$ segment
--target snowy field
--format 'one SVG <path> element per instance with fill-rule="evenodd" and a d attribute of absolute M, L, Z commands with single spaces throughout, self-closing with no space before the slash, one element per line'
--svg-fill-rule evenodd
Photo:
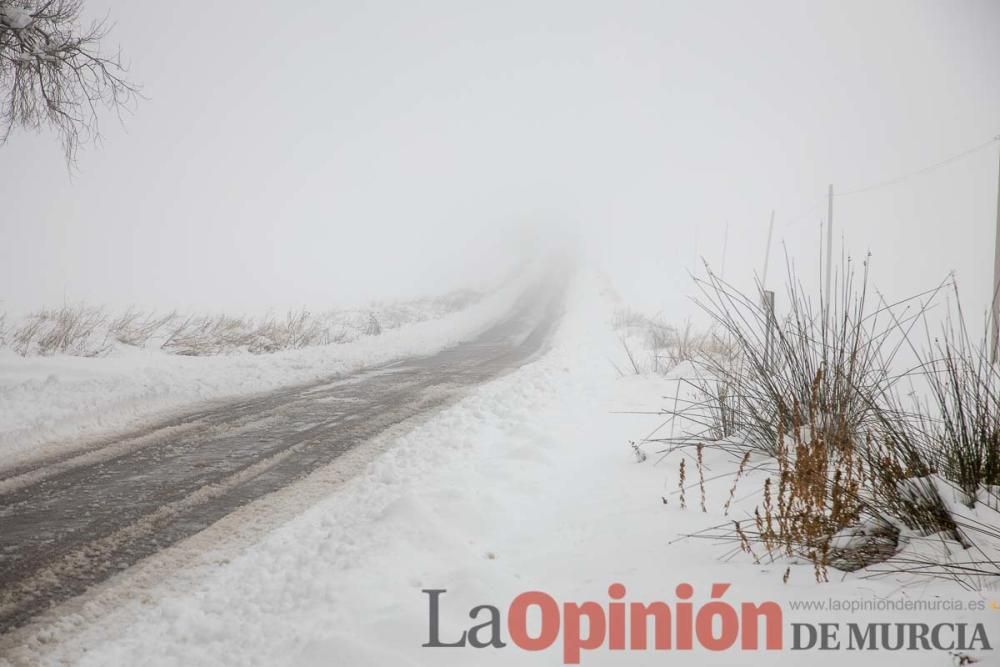
<path fill-rule="evenodd" d="M 563 664 L 572 626 L 586 637 L 589 623 L 562 618 L 559 637 L 549 649 L 530 653 L 511 644 L 506 623 L 509 603 L 524 591 L 543 591 L 560 603 L 594 601 L 607 610 L 611 583 L 626 586 L 625 602 L 678 604 L 677 585 L 691 584 L 695 609 L 708 603 L 713 584 L 732 584 L 721 598 L 733 607 L 775 601 L 782 609 L 784 651 L 692 649 L 611 651 L 607 641 L 579 656 L 583 665 L 716 664 L 899 664 L 945 667 L 970 657 L 985 665 L 998 663 L 994 652 L 861 651 L 835 650 L 791 651 L 791 623 L 900 622 L 984 624 L 991 640 L 1000 639 L 1000 590 L 985 581 L 980 592 L 966 592 L 955 584 L 900 574 L 877 577 L 831 571 L 830 583 L 817 584 L 811 562 L 755 562 L 733 545 L 684 536 L 751 515 L 759 501 L 760 478 L 749 472 L 740 483 L 727 516 L 723 513 L 738 462 L 721 451 L 705 448 L 704 512 L 699 485 L 689 476 L 685 509 L 679 505 L 677 471 L 680 451 L 663 458 L 651 449 L 642 462 L 629 445 L 662 426 L 663 417 L 635 412 L 660 410 L 675 392 L 675 378 L 620 374 L 622 348 L 611 326 L 612 306 L 597 282 L 587 279 L 577 285 L 552 350 L 544 358 L 485 386 L 404 434 L 390 434 L 370 447 L 377 457 L 330 493 L 328 484 L 340 478 L 324 471 L 302 485 L 325 489 L 319 502 L 282 525 L 263 529 L 247 543 L 226 542 L 225 530 L 213 528 L 199 539 L 218 541 L 195 557 L 180 558 L 184 543 L 98 587 L 63 616 L 29 628 L 6 658 L 10 664 L 157 665 L 454 665 Z M 429 598 L 424 589 L 440 589 L 440 642 L 452 642 L 486 615 L 470 620 L 470 610 L 480 604 L 498 607 L 503 648 L 428 648 Z M 881 605 L 937 600 L 982 606 L 983 610 L 892 611 L 801 610 L 799 604 Z M 237 514 L 222 522 L 248 523 Z"/>
<path fill-rule="evenodd" d="M 379 336 L 362 336 L 350 342 L 309 347 L 266 354 L 252 354 L 245 351 L 209 356 L 185 356 L 124 345 L 117 346 L 106 356 L 95 358 L 65 355 L 22 357 L 10 349 L 0 349 L 0 469 L 80 445 L 82 439 L 145 424 L 151 419 L 200 402 L 268 391 L 285 385 L 307 382 L 414 355 L 429 354 L 474 336 L 506 314 L 531 277 L 531 273 L 457 312 L 383 331 Z"/>

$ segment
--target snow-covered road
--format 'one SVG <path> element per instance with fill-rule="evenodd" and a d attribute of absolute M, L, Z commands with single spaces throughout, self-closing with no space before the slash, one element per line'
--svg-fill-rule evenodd
<path fill-rule="evenodd" d="M 96 448 L 7 473 L 0 480 L 0 633 L 24 623 L 39 611 L 68 598 L 162 548 L 198 532 L 247 503 L 287 486 L 393 426 L 453 401 L 469 388 L 517 368 L 542 352 L 561 310 L 563 286 L 555 282 L 528 291 L 506 318 L 477 337 L 427 357 L 409 358 L 350 375 L 285 389 L 192 412 L 109 441 Z"/>

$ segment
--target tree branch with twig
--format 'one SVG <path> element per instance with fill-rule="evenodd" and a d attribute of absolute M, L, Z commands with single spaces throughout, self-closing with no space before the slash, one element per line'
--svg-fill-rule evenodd
<path fill-rule="evenodd" d="M 79 144 L 95 141 L 99 138 L 98 108 L 102 106 L 112 109 L 120 116 L 138 97 L 139 87 L 125 78 L 127 71 L 119 51 L 110 56 L 101 50 L 101 44 L 112 28 L 106 17 L 85 27 L 81 24 L 82 0 L 0 0 L 0 145 L 4 144 L 15 127 L 38 130 L 43 127 L 54 129 L 60 136 L 67 163 L 73 163 Z"/>

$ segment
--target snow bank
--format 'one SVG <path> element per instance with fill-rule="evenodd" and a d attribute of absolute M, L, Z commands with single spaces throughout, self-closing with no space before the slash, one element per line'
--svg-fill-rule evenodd
<path fill-rule="evenodd" d="M 408 356 L 430 354 L 476 335 L 508 312 L 533 276 L 527 271 L 525 276 L 463 310 L 345 343 L 256 355 L 244 352 L 217 356 L 191 357 L 168 354 L 158 350 L 119 346 L 107 357 L 89 358 L 60 355 L 49 357 L 20 357 L 10 350 L 0 350 L 0 469 L 80 445 L 82 440 L 108 432 L 138 426 L 150 419 L 204 400 L 227 398 L 271 390 L 281 386 L 320 379 Z"/>

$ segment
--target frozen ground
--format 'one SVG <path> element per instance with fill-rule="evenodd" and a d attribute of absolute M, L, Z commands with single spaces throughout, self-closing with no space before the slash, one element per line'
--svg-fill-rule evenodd
<path fill-rule="evenodd" d="M 140 581 L 126 573 L 53 622 L 30 628 L 6 657 L 13 664 L 153 665 L 423 665 L 562 664 L 562 642 L 537 654 L 515 648 L 421 648 L 428 639 L 428 599 L 421 589 L 448 589 L 441 601 L 441 640 L 450 642 L 471 625 L 469 609 L 487 603 L 501 609 L 503 639 L 507 641 L 506 608 L 519 592 L 543 590 L 559 601 L 608 603 L 607 587 L 617 581 L 627 586 L 627 601 L 676 603 L 675 586 L 691 583 L 696 604 L 706 603 L 712 583 L 732 583 L 724 599 L 730 603 L 777 601 L 782 604 L 787 647 L 790 622 L 984 622 L 994 640 L 1000 639 L 1000 610 L 925 612 L 872 611 L 855 613 L 793 610 L 791 604 L 804 600 L 997 600 L 1000 592 L 964 593 L 954 585 L 900 576 L 870 579 L 838 574 L 830 584 L 816 585 L 811 564 L 793 564 L 787 584 L 782 581 L 786 563 L 757 565 L 727 544 L 680 537 L 726 521 L 722 511 L 731 483 L 732 461 L 720 452 L 706 452 L 706 513 L 701 512 L 697 487 L 687 490 L 687 509 L 680 509 L 676 493 L 678 455 L 637 462 L 627 438 L 641 439 L 662 422 L 655 416 L 614 412 L 659 409 L 674 391 L 670 379 L 618 375 L 620 345 L 609 327 L 610 309 L 593 280 L 579 283 L 552 351 L 542 359 L 489 384 L 410 431 L 382 441 L 377 458 L 305 512 L 234 550 L 222 547 L 174 572 Z M 959 663 L 945 652 L 707 652 L 609 651 L 606 646 L 583 654 L 583 665 L 716 664 L 895 664 L 942 666 Z M 757 502 L 755 481 L 741 482 L 731 516 L 746 516 Z M 994 653 L 979 653 L 979 664 L 997 664 Z"/>
<path fill-rule="evenodd" d="M 264 354 L 237 353 L 202 357 L 178 356 L 157 350 L 118 346 L 108 357 L 90 358 L 63 355 L 21 357 L 9 349 L 0 349 L 0 470 L 80 444 L 86 438 L 139 425 L 170 410 L 209 400 L 263 392 L 286 385 L 306 382 L 413 355 L 430 354 L 476 335 L 509 311 L 518 294 L 530 282 L 530 274 L 464 309 L 441 317 L 384 331 L 380 336 L 363 337 L 351 342 Z"/>

